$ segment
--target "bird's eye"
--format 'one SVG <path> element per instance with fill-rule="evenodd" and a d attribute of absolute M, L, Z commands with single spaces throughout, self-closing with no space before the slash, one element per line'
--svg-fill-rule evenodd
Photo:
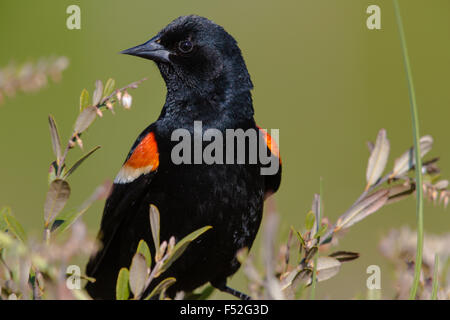
<path fill-rule="evenodd" d="M 193 45 L 191 41 L 187 40 L 182 40 L 184 41 L 180 41 L 178 45 L 179 50 L 183 53 L 188 53 L 192 51 L 193 47 Z"/>

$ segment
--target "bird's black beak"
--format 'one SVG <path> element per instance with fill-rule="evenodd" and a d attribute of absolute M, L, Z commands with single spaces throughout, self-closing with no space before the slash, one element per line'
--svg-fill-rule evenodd
<path fill-rule="evenodd" d="M 164 46 L 159 43 L 159 38 L 160 37 L 156 36 L 148 41 L 140 45 L 125 50 L 119 53 L 140 57 L 158 62 L 170 62 L 169 57 L 170 51 L 165 48 Z"/>

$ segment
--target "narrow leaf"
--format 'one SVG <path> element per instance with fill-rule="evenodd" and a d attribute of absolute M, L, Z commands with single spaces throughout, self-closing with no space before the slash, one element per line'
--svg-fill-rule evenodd
<path fill-rule="evenodd" d="M 327 230 L 328 229 L 328 225 L 326 224 L 322 224 L 318 231 L 314 236 L 315 239 L 316 237 L 316 239 L 323 236 Z"/>
<path fill-rule="evenodd" d="M 93 95 L 93 106 L 94 106 L 98 105 L 102 97 L 103 89 L 103 84 L 101 80 L 97 80 L 95 83 L 95 89 Z"/>
<path fill-rule="evenodd" d="M 60 234 L 69 229 L 72 224 L 89 209 L 85 208 L 81 210 L 75 210 L 64 213 L 64 212 L 57 216 L 53 223 L 51 227 L 51 232 L 55 232 L 55 234 Z"/>
<path fill-rule="evenodd" d="M 322 281 L 327 280 L 333 277 L 339 272 L 341 264 L 337 259 L 330 257 L 319 257 L 317 260 L 317 281 L 321 282 Z"/>
<path fill-rule="evenodd" d="M 385 204 L 391 204 L 399 201 L 411 195 L 415 190 L 415 185 L 411 184 L 412 185 L 396 185 L 390 188 L 389 189 L 389 195 L 388 200 Z"/>
<path fill-rule="evenodd" d="M 107 181 L 96 188 L 90 197 L 82 204 L 81 209 L 59 214 L 56 218 L 51 228 L 51 231 L 57 234 L 62 233 L 66 230 L 82 215 L 91 207 L 94 202 L 100 200 L 105 199 L 109 195 L 111 188 L 111 182 Z"/>
<path fill-rule="evenodd" d="M 176 279 L 172 277 L 165 279 L 159 283 L 145 299 L 145 300 L 149 300 L 153 297 L 165 291 L 172 285 L 176 282 Z"/>
<path fill-rule="evenodd" d="M 70 195 L 70 187 L 66 180 L 56 179 L 50 185 L 46 198 L 44 206 L 44 214 L 45 226 L 47 227 L 50 222 L 55 218 L 64 207 L 68 200 Z"/>
<path fill-rule="evenodd" d="M 305 226 L 306 230 L 310 230 L 314 227 L 315 221 L 315 213 L 311 211 L 309 211 L 306 216 L 305 221 Z"/>
<path fill-rule="evenodd" d="M 88 90 L 84 89 L 82 90 L 80 97 L 80 112 L 82 112 L 87 106 L 88 108 L 89 102 L 89 94 Z"/>
<path fill-rule="evenodd" d="M 52 144 L 53 151 L 57 161 L 58 166 L 60 166 L 61 154 L 61 146 L 60 139 L 57 128 L 56 124 L 53 117 L 49 114 L 49 124 L 51 136 Z"/>
<path fill-rule="evenodd" d="M 192 298 L 196 300 L 206 300 L 211 296 L 215 289 L 213 286 L 209 285 L 207 285 L 199 294 L 192 297 Z"/>
<path fill-rule="evenodd" d="M 191 233 L 178 242 L 175 246 L 171 254 L 167 260 L 165 260 L 162 266 L 158 275 L 162 273 L 168 269 L 172 264 L 174 262 L 178 259 L 187 248 L 191 242 L 198 238 L 201 235 L 208 230 L 212 228 L 211 226 L 206 226 L 204 227 L 199 229 Z"/>
<path fill-rule="evenodd" d="M 389 154 L 390 146 L 385 129 L 381 129 L 378 134 L 374 148 L 369 158 L 366 174 L 366 178 L 367 182 L 366 191 L 374 184 L 378 181 L 382 174 L 386 166 Z"/>
<path fill-rule="evenodd" d="M 395 160 L 394 168 L 389 178 L 399 177 L 403 176 L 407 172 L 412 169 L 415 165 L 414 154 L 414 148 L 412 147 L 401 156 Z M 432 148 L 433 143 L 433 139 L 429 134 L 420 138 L 419 143 L 420 155 L 422 159 Z"/>
<path fill-rule="evenodd" d="M 6 211 L 10 211 L 11 209 L 8 207 L 2 207 L 0 210 L 0 232 L 6 232 L 8 228 L 8 226 L 4 217 Z"/>
<path fill-rule="evenodd" d="M 26 239 L 26 235 L 24 230 L 22 226 L 14 216 L 12 213 L 10 208 L 6 207 L 1 210 L 0 214 L 0 218 L 2 218 L 4 222 L 4 224 L 2 228 L 6 227 L 7 230 L 14 235 L 19 239 L 23 241 L 27 240 Z"/>
<path fill-rule="evenodd" d="M 352 207 L 345 213 L 339 218 L 336 224 L 335 231 L 343 228 L 347 228 L 371 214 L 375 212 L 385 204 L 388 198 L 389 190 L 382 189 L 376 192 L 363 199 L 363 200 Z"/>
<path fill-rule="evenodd" d="M 149 212 L 151 230 L 154 244 L 155 248 L 155 253 L 159 252 L 160 244 L 160 215 L 159 211 L 156 206 L 155 207 L 152 203 L 150 206 L 150 214 Z"/>
<path fill-rule="evenodd" d="M 336 259 L 341 262 L 345 262 L 354 260 L 358 258 L 359 258 L 359 253 L 346 251 L 336 251 L 328 256 Z"/>
<path fill-rule="evenodd" d="M 129 275 L 129 283 L 131 291 L 135 298 L 139 297 L 143 292 L 148 275 L 148 270 L 146 261 L 144 256 L 140 253 L 136 253 L 133 258 L 130 268 Z"/>
<path fill-rule="evenodd" d="M 147 244 L 144 240 L 140 240 L 138 247 L 136 252 L 144 256 L 148 268 L 150 268 L 152 261 L 150 250 Z"/>
<path fill-rule="evenodd" d="M 111 78 L 109 78 L 106 83 L 104 89 L 103 94 L 103 98 L 105 98 L 112 94 L 113 91 L 115 86 L 115 80 Z"/>
<path fill-rule="evenodd" d="M 84 161 L 96 151 L 102 147 L 99 146 L 97 146 L 95 147 L 83 156 L 77 161 L 75 163 L 66 173 L 64 176 L 64 180 L 65 179 L 71 175 Z"/>
<path fill-rule="evenodd" d="M 129 272 L 127 268 L 122 268 L 119 273 L 118 278 L 116 284 L 116 299 L 119 300 L 128 300 L 130 292 L 129 291 Z"/>
<path fill-rule="evenodd" d="M 94 106 L 90 106 L 86 108 L 79 114 L 79 115 L 75 123 L 74 130 L 74 132 L 78 134 L 84 132 L 93 122 L 96 118 L 97 114 L 97 108 Z"/>

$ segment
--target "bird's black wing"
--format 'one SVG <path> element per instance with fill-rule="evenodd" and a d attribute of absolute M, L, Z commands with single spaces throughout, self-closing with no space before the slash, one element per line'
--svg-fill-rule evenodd
<path fill-rule="evenodd" d="M 282 168 L 281 159 L 278 145 L 277 144 L 267 131 L 259 127 L 258 128 L 264 139 L 265 143 L 265 147 L 267 148 L 267 152 L 278 165 L 276 172 L 272 174 L 268 174 L 264 176 L 265 184 L 265 199 L 277 191 L 279 187 L 281 182 L 281 178 Z M 266 168 L 271 165 L 273 165 L 272 160 L 269 165 L 264 165 Z"/>
<path fill-rule="evenodd" d="M 123 228 L 136 211 L 149 188 L 150 184 L 157 172 L 159 161 L 159 156 L 156 139 L 151 125 L 140 135 L 134 144 L 122 168 L 116 178 L 110 195 L 106 201 L 98 237 L 101 244 L 101 249 L 92 256 L 86 268 L 86 274 L 90 277 L 96 278 L 96 283 L 88 283 L 87 288 L 88 292 L 96 298 L 113 298 L 116 278 L 122 262 L 120 258 L 119 247 L 120 236 L 118 234 L 119 228 Z"/>

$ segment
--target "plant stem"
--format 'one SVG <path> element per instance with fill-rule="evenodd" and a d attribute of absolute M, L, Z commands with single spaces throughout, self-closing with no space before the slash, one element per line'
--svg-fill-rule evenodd
<path fill-rule="evenodd" d="M 416 167 L 416 192 L 417 196 L 416 205 L 417 229 L 417 246 L 414 278 L 410 293 L 410 299 L 415 299 L 419 283 L 422 264 L 423 238 L 423 204 L 422 171 L 422 166 L 420 154 L 420 145 L 419 141 L 420 137 L 419 132 L 419 126 L 417 106 L 413 81 L 406 43 L 406 41 L 399 7 L 398 0 L 393 0 L 398 27 L 402 50 L 405 69 L 407 79 L 412 119 L 412 124 L 414 143 L 414 155 Z"/>
<path fill-rule="evenodd" d="M 322 178 L 320 178 L 319 197 L 318 206 L 317 211 L 318 209 L 317 218 L 318 216 L 316 223 L 316 234 L 319 230 L 321 225 L 321 219 L 322 213 L 321 215 L 322 207 L 322 201 L 323 187 Z M 314 261 L 313 274 L 311 288 L 311 292 L 310 299 L 313 300 L 315 299 L 316 283 L 317 274 L 318 252 L 315 254 Z M 317 240 L 317 245 L 319 249 L 320 243 L 320 236 Z"/>
<path fill-rule="evenodd" d="M 437 298 L 438 285 L 439 281 L 438 282 L 439 274 L 439 257 L 437 253 L 435 255 L 434 272 L 433 276 L 432 289 L 431 300 L 436 300 Z"/>

